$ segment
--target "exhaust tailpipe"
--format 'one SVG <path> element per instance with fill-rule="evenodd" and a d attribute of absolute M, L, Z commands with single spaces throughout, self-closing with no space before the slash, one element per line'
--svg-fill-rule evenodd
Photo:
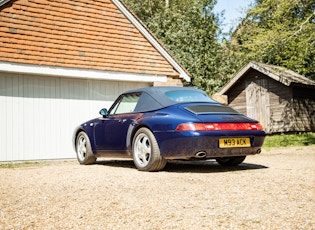
<path fill-rule="evenodd" d="M 195 157 L 198 158 L 205 158 L 206 156 L 206 152 L 202 151 L 198 151 L 200 152 L 195 153 Z"/>

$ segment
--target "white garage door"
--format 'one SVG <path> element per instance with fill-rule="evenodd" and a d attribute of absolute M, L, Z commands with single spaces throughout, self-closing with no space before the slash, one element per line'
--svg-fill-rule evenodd
<path fill-rule="evenodd" d="M 47 77 L 23 75 L 4 73 L 0 73 L 0 120 L 2 124 L 0 136 L 0 161 L 48 159 L 75 158 L 75 153 L 72 147 L 72 136 L 74 128 L 85 121 L 99 116 L 98 111 L 102 108 L 108 108 L 116 97 L 122 92 L 129 89 L 149 86 L 149 83 L 131 82 L 121 82 L 53 77 Z"/>

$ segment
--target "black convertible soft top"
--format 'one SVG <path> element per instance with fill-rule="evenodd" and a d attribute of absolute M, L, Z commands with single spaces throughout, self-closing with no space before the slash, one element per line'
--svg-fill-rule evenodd
<path fill-rule="evenodd" d="M 195 92 L 199 92 L 199 94 L 203 95 L 206 101 L 210 102 L 217 103 L 209 97 L 204 91 L 194 88 L 189 87 L 165 86 L 155 86 L 157 87 L 137 88 L 139 89 L 128 90 L 122 94 L 126 94 L 141 93 L 141 96 L 134 111 L 135 112 L 143 112 L 156 110 L 164 108 L 176 104 L 183 102 L 172 100 L 168 93 L 176 92 L 180 91 L 183 95 Z M 188 102 L 205 102 L 205 101 L 195 100 L 193 99 Z M 184 101 L 187 102 L 189 101 Z"/>

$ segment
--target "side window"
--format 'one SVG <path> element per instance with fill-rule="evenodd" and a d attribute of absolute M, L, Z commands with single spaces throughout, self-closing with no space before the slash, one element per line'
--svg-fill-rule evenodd
<path fill-rule="evenodd" d="M 120 101 L 117 102 L 115 106 L 111 109 L 110 114 L 111 115 L 117 114 L 132 113 L 134 110 L 141 95 L 141 93 L 134 93 L 132 94 L 127 94 L 122 96 L 120 100 Z"/>

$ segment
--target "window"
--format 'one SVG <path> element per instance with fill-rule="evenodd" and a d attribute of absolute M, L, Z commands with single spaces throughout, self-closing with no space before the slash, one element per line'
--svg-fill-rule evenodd
<path fill-rule="evenodd" d="M 121 96 L 120 99 L 111 110 L 110 113 L 110 115 L 118 114 L 131 113 L 133 112 L 141 95 L 141 93 L 136 93 L 132 94 L 129 94 Z"/>
<path fill-rule="evenodd" d="M 181 90 L 177 90 L 175 91 L 170 91 L 165 93 L 166 96 L 170 99 L 176 102 L 216 102 L 213 100 L 205 94 L 201 92 L 195 91 Z"/>

